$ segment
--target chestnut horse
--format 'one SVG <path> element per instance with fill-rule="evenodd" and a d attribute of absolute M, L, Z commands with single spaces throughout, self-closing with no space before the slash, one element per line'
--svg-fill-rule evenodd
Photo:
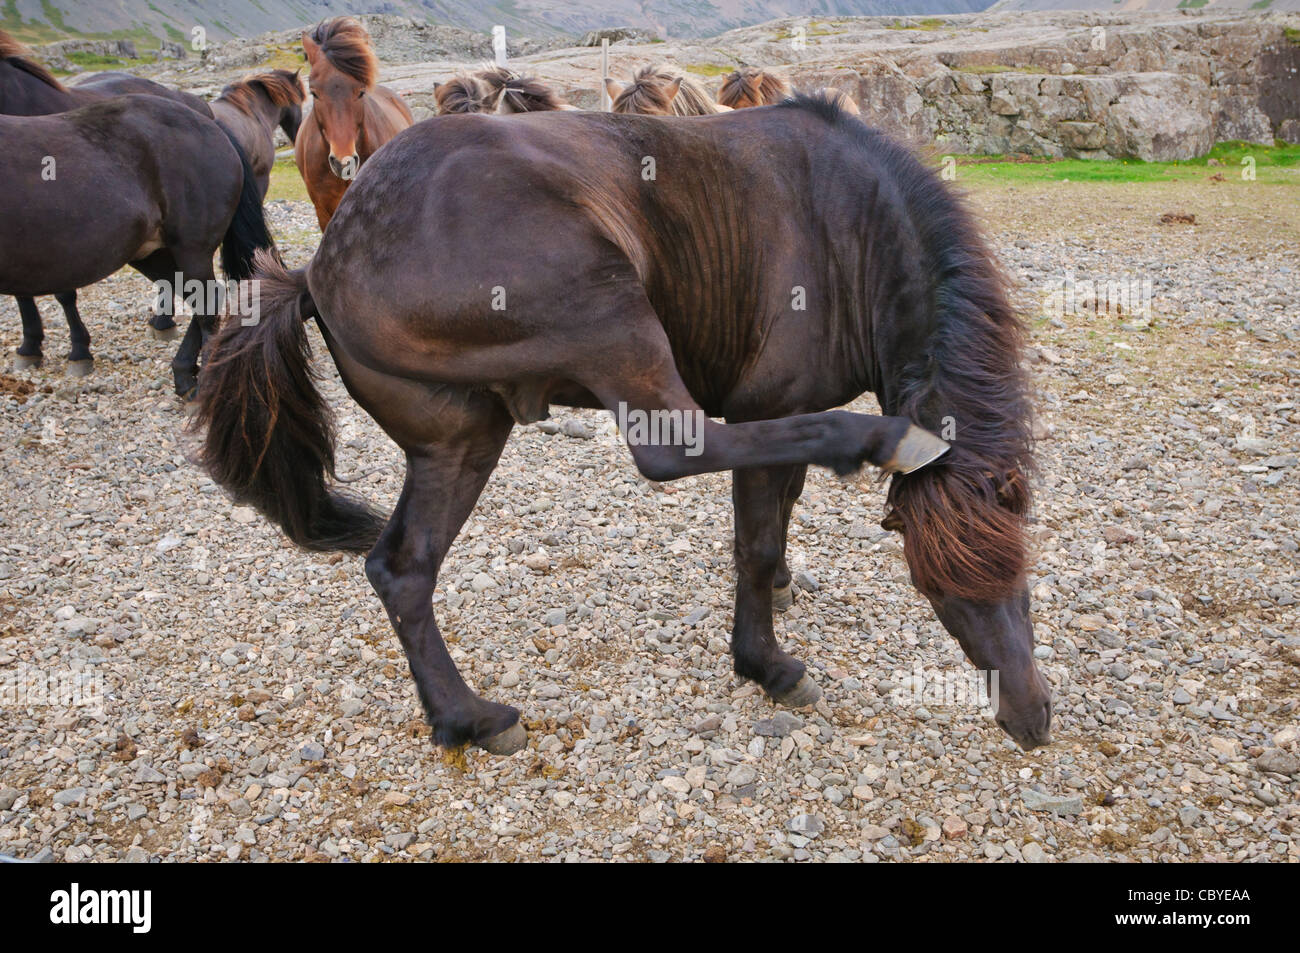
<path fill-rule="evenodd" d="M 211 121 L 214 113 L 203 99 L 124 73 L 102 73 L 87 79 L 77 86 L 65 87 L 48 70 L 26 56 L 27 50 L 10 36 L 0 30 L 0 115 L 35 116 L 66 112 L 88 104 L 101 103 L 121 94 L 143 94 L 170 100 Z M 66 368 L 69 376 L 84 376 L 94 368 L 89 335 L 77 308 L 77 291 L 75 286 L 49 289 L 63 308 L 69 328 L 70 346 Z M 37 367 L 43 363 L 44 324 L 33 296 L 16 295 L 24 332 L 14 361 L 21 368 Z M 163 248 L 157 254 L 129 263 L 152 280 L 172 280 L 180 269 Z M 187 335 L 173 365 L 185 368 L 184 373 L 191 378 L 199 350 L 198 325 L 190 324 L 195 335 Z M 176 328 L 169 300 L 150 320 L 151 328 L 158 337 L 174 337 Z M 260 214 L 247 209 L 243 213 L 244 230 L 257 245 L 267 233 Z M 234 277 L 243 277 L 247 265 L 236 264 L 237 255 L 231 259 Z M 193 380 L 188 380 L 185 392 L 193 391 Z"/>
<path fill-rule="evenodd" d="M 772 73 L 753 67 L 742 67 L 728 75 L 718 93 L 717 102 L 734 109 L 747 108 L 776 104 L 791 94 L 790 86 L 784 80 Z"/>
<path fill-rule="evenodd" d="M 610 78 L 605 78 L 605 87 L 611 101 L 611 112 L 626 114 L 691 116 L 709 115 L 729 111 L 729 107 L 716 103 L 697 80 L 665 64 L 644 67 L 635 74 L 631 83 L 625 86 Z"/>
<path fill-rule="evenodd" d="M 822 99 L 798 98 L 777 106 L 694 119 L 576 113 L 516 117 L 450 116 L 424 122 L 399 135 L 361 171 L 308 267 L 289 273 L 269 259 L 259 263 L 262 319 L 253 326 L 233 315 L 212 341 L 194 421 L 206 430 L 200 459 L 214 479 L 309 548 L 366 551 L 366 571 L 400 638 L 437 741 L 509 753 L 526 741 L 516 709 L 480 698 L 462 680 L 439 632 L 431 603 L 440 564 L 493 470 L 513 424 L 544 418 L 550 404 L 608 407 L 627 421 L 658 413 L 659 436 L 625 434 L 638 470 L 656 482 L 730 468 L 734 479 L 736 595 L 732 649 L 736 674 L 755 680 L 778 702 L 807 706 L 821 694 L 803 665 L 780 649 L 773 633 L 772 590 L 790 581 L 782 553 L 790 511 L 810 462 L 846 474 L 869 462 L 892 474 L 887 524 L 901 532 L 913 581 L 979 669 L 1000 672 L 998 723 L 1025 748 L 1048 743 L 1051 693 L 1035 665 L 1026 578 L 1030 402 L 1020 358 L 1022 331 L 1000 273 L 966 210 L 910 152 Z M 405 487 L 386 527 L 374 512 L 330 488 L 335 451 L 330 412 L 314 382 L 304 321 L 315 318 L 348 391 L 406 453 Z M 888 417 L 831 410 L 870 390 Z M 646 155 L 660 157 L 656 182 L 640 175 Z M 361 254 L 376 234 L 384 237 L 382 255 Z M 952 446 L 931 434 L 955 420 Z M 687 415 L 702 428 L 687 440 Z"/>
<path fill-rule="evenodd" d="M 577 109 L 564 101 L 550 88 L 532 76 L 517 74 L 504 67 L 494 67 L 480 72 L 476 76 L 485 84 L 490 111 L 503 115 Z"/>
<path fill-rule="evenodd" d="M 283 131 L 290 143 L 294 143 L 299 130 L 305 96 L 299 72 L 276 69 L 248 77 L 225 87 L 211 106 L 217 121 L 238 141 L 249 158 L 261 197 L 265 197 L 275 159 L 274 135 L 277 127 Z"/>
<path fill-rule="evenodd" d="M 324 231 L 360 166 L 381 146 L 414 121 L 411 113 L 398 94 L 377 84 L 378 63 L 363 24 L 351 17 L 339 17 L 322 23 L 301 37 L 310 69 L 308 84 L 313 103 L 310 119 L 302 124 L 295 142 L 295 160 L 317 213 L 319 225 Z"/>

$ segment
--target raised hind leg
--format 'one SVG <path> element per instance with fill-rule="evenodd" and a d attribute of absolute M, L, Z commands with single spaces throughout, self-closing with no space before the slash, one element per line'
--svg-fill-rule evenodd
<path fill-rule="evenodd" d="M 797 707 L 814 703 L 820 696 L 820 690 L 806 674 L 804 665 L 783 651 L 777 643 L 773 628 L 774 583 L 784 563 L 785 531 L 790 510 L 789 489 L 795 482 L 802 483 L 803 466 L 746 468 L 733 472 L 736 586 L 732 650 L 736 675 L 757 681 L 774 700 Z"/>
<path fill-rule="evenodd" d="M 43 353 L 42 348 L 44 336 L 43 325 L 39 310 L 34 299 L 29 297 L 16 297 L 22 324 L 22 340 L 16 352 L 15 363 L 19 369 L 27 369 L 39 367 L 43 361 Z"/>
<path fill-rule="evenodd" d="M 93 359 L 90 349 L 90 335 L 81 318 L 77 306 L 77 292 L 73 290 L 56 294 L 56 299 L 62 307 L 69 327 L 70 347 L 68 358 L 67 372 L 69 376 L 80 377 L 88 375 L 93 369 Z"/>

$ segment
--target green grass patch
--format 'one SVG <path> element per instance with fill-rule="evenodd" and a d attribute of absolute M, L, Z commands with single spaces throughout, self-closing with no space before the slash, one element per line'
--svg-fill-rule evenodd
<path fill-rule="evenodd" d="M 1300 185 L 1300 145 L 1280 144 L 1269 147 L 1240 142 L 1224 142 L 1215 146 L 1207 155 L 1193 159 L 1169 162 L 1147 162 L 1137 159 L 1093 160 L 1014 156 L 955 156 L 958 182 L 1008 184 L 1050 182 L 1111 183 L 1204 180 L 1210 173 L 1223 174 L 1223 184 L 1249 185 L 1254 183 L 1242 179 L 1243 158 L 1254 158 L 1256 182 Z M 1214 160 L 1220 165 L 1210 166 L 1210 160 Z"/>
<path fill-rule="evenodd" d="M 935 18 L 931 17 L 912 22 L 896 21 L 892 24 L 887 25 L 886 29 L 905 30 L 916 30 L 931 31 L 939 29 L 945 26 L 945 21 L 939 18 Z"/>
<path fill-rule="evenodd" d="M 736 67 L 727 65 L 709 64 L 686 64 L 683 69 L 693 74 L 711 77 L 726 75 L 730 74 Z"/>
<path fill-rule="evenodd" d="M 305 185 L 294 161 L 291 157 L 279 160 L 273 165 L 266 201 L 282 200 L 310 202 Z"/>
<path fill-rule="evenodd" d="M 953 67 L 953 71 L 979 75 L 986 75 L 1013 72 L 1031 74 L 1047 72 L 1045 70 L 1032 67 L 1012 67 L 999 64 L 974 64 L 963 66 Z"/>

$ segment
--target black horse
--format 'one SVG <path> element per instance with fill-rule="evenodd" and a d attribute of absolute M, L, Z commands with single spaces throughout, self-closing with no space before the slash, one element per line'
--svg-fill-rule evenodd
<path fill-rule="evenodd" d="M 0 115 L 39 116 L 65 112 L 85 105 L 105 102 L 117 96 L 138 94 L 159 97 L 178 104 L 211 121 L 214 113 L 203 99 L 126 73 L 104 73 L 86 78 L 73 87 L 63 86 L 48 70 L 24 55 L 27 51 L 9 35 L 0 30 Z M 64 311 L 69 326 L 70 344 L 67 369 L 69 376 L 83 376 L 93 369 L 89 334 L 78 312 L 76 286 L 51 289 Z M 24 334 L 15 359 L 18 367 L 38 367 L 43 360 L 44 327 L 34 296 L 16 295 Z M 172 338 L 176 332 L 171 299 L 166 299 L 150 320 L 152 332 L 160 338 Z M 152 280 L 173 279 L 175 272 L 167 269 L 175 264 L 162 255 L 151 261 L 130 262 Z M 183 342 L 177 361 L 186 367 L 187 380 L 191 378 L 199 344 L 198 329 Z M 237 161 L 252 169 L 234 130 L 224 129 L 238 153 Z M 247 275 L 249 253 L 245 250 L 242 263 L 235 262 L 241 255 L 232 256 L 236 278 Z M 249 211 L 244 212 L 249 226 L 257 232 Z M 249 240 L 260 240 L 252 232 Z"/>
<path fill-rule="evenodd" d="M 247 160 L 217 124 L 176 103 L 154 96 L 127 95 L 56 115 L 25 117 L 0 116 L 0 182 L 0 293 L 29 298 L 96 283 L 127 264 L 195 304 L 195 313 L 172 365 L 177 393 L 187 397 L 197 386 L 197 363 L 202 343 L 213 326 L 217 292 L 212 257 L 219 245 L 225 274 L 235 280 L 249 276 L 253 251 L 273 244 L 262 214 L 260 197 Z M 40 355 L 40 336 L 33 340 L 25 323 L 22 353 Z"/>
<path fill-rule="evenodd" d="M 868 462 L 894 473 L 885 525 L 901 531 L 913 581 L 977 667 L 1000 673 L 998 723 L 1025 748 L 1048 743 L 1050 691 L 1035 665 L 1025 570 L 1031 407 L 1020 361 L 1021 327 L 1007 301 L 1004 282 L 965 210 L 913 155 L 824 99 L 801 100 L 695 119 L 567 113 L 517 117 L 449 116 L 425 121 L 397 136 L 360 171 L 307 268 L 289 274 L 267 258 L 260 266 L 261 321 L 230 320 L 211 342 L 195 420 L 207 429 L 201 459 L 214 478 L 309 548 L 370 550 L 365 568 L 401 640 L 437 740 L 508 752 L 525 743 L 516 709 L 484 700 L 464 684 L 445 647 L 430 606 L 439 565 L 494 467 L 514 422 L 543 418 L 552 403 L 668 416 L 669 441 L 627 440 L 638 469 L 653 481 L 733 469 L 737 572 L 733 667 L 781 703 L 810 705 L 820 693 L 800 663 L 778 648 L 772 625 L 772 593 L 790 584 L 783 553 L 787 524 L 809 462 L 847 473 Z M 303 320 L 315 317 L 349 393 L 407 453 L 406 485 L 385 529 L 373 512 L 329 489 L 334 457 L 330 412 L 313 384 Z M 887 417 L 833 411 L 865 391 L 874 392 Z M 728 422 L 702 421 L 698 440 L 687 440 L 682 415 L 701 412 Z M 928 431 L 955 430 L 950 447 Z"/>

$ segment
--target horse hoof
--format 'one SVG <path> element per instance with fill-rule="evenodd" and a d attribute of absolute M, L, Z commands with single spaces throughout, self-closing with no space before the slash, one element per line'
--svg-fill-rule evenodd
<path fill-rule="evenodd" d="M 795 708 L 803 708 L 815 704 L 822 696 L 822 691 L 818 684 L 806 673 L 790 691 L 779 696 L 775 695 L 771 696 L 773 701 L 783 706 Z"/>
<path fill-rule="evenodd" d="M 80 378 L 85 377 L 92 373 L 94 365 L 92 359 L 86 359 L 84 360 L 72 360 L 67 363 L 65 372 L 67 377 L 74 378 Z"/>
<path fill-rule="evenodd" d="M 155 340 L 164 341 L 168 341 L 173 339 L 179 334 L 178 326 L 174 324 L 165 328 L 159 328 L 149 325 L 151 335 Z"/>
<path fill-rule="evenodd" d="M 792 584 L 788 584 L 782 587 L 774 587 L 772 591 L 772 607 L 774 611 L 783 612 L 790 608 L 793 604 L 794 600 Z"/>
<path fill-rule="evenodd" d="M 15 354 L 15 368 L 18 370 L 27 370 L 39 368 L 42 364 L 43 359 L 42 355 L 31 355 Z"/>
<path fill-rule="evenodd" d="M 923 429 L 911 424 L 907 431 L 896 447 L 892 459 L 882 468 L 888 473 L 910 473 L 936 460 L 950 449 L 950 445 L 945 441 Z"/>
<path fill-rule="evenodd" d="M 516 722 L 507 729 L 479 743 L 479 747 L 491 754 L 503 756 L 510 755 L 524 747 L 527 741 L 527 732 L 521 723 Z"/>

